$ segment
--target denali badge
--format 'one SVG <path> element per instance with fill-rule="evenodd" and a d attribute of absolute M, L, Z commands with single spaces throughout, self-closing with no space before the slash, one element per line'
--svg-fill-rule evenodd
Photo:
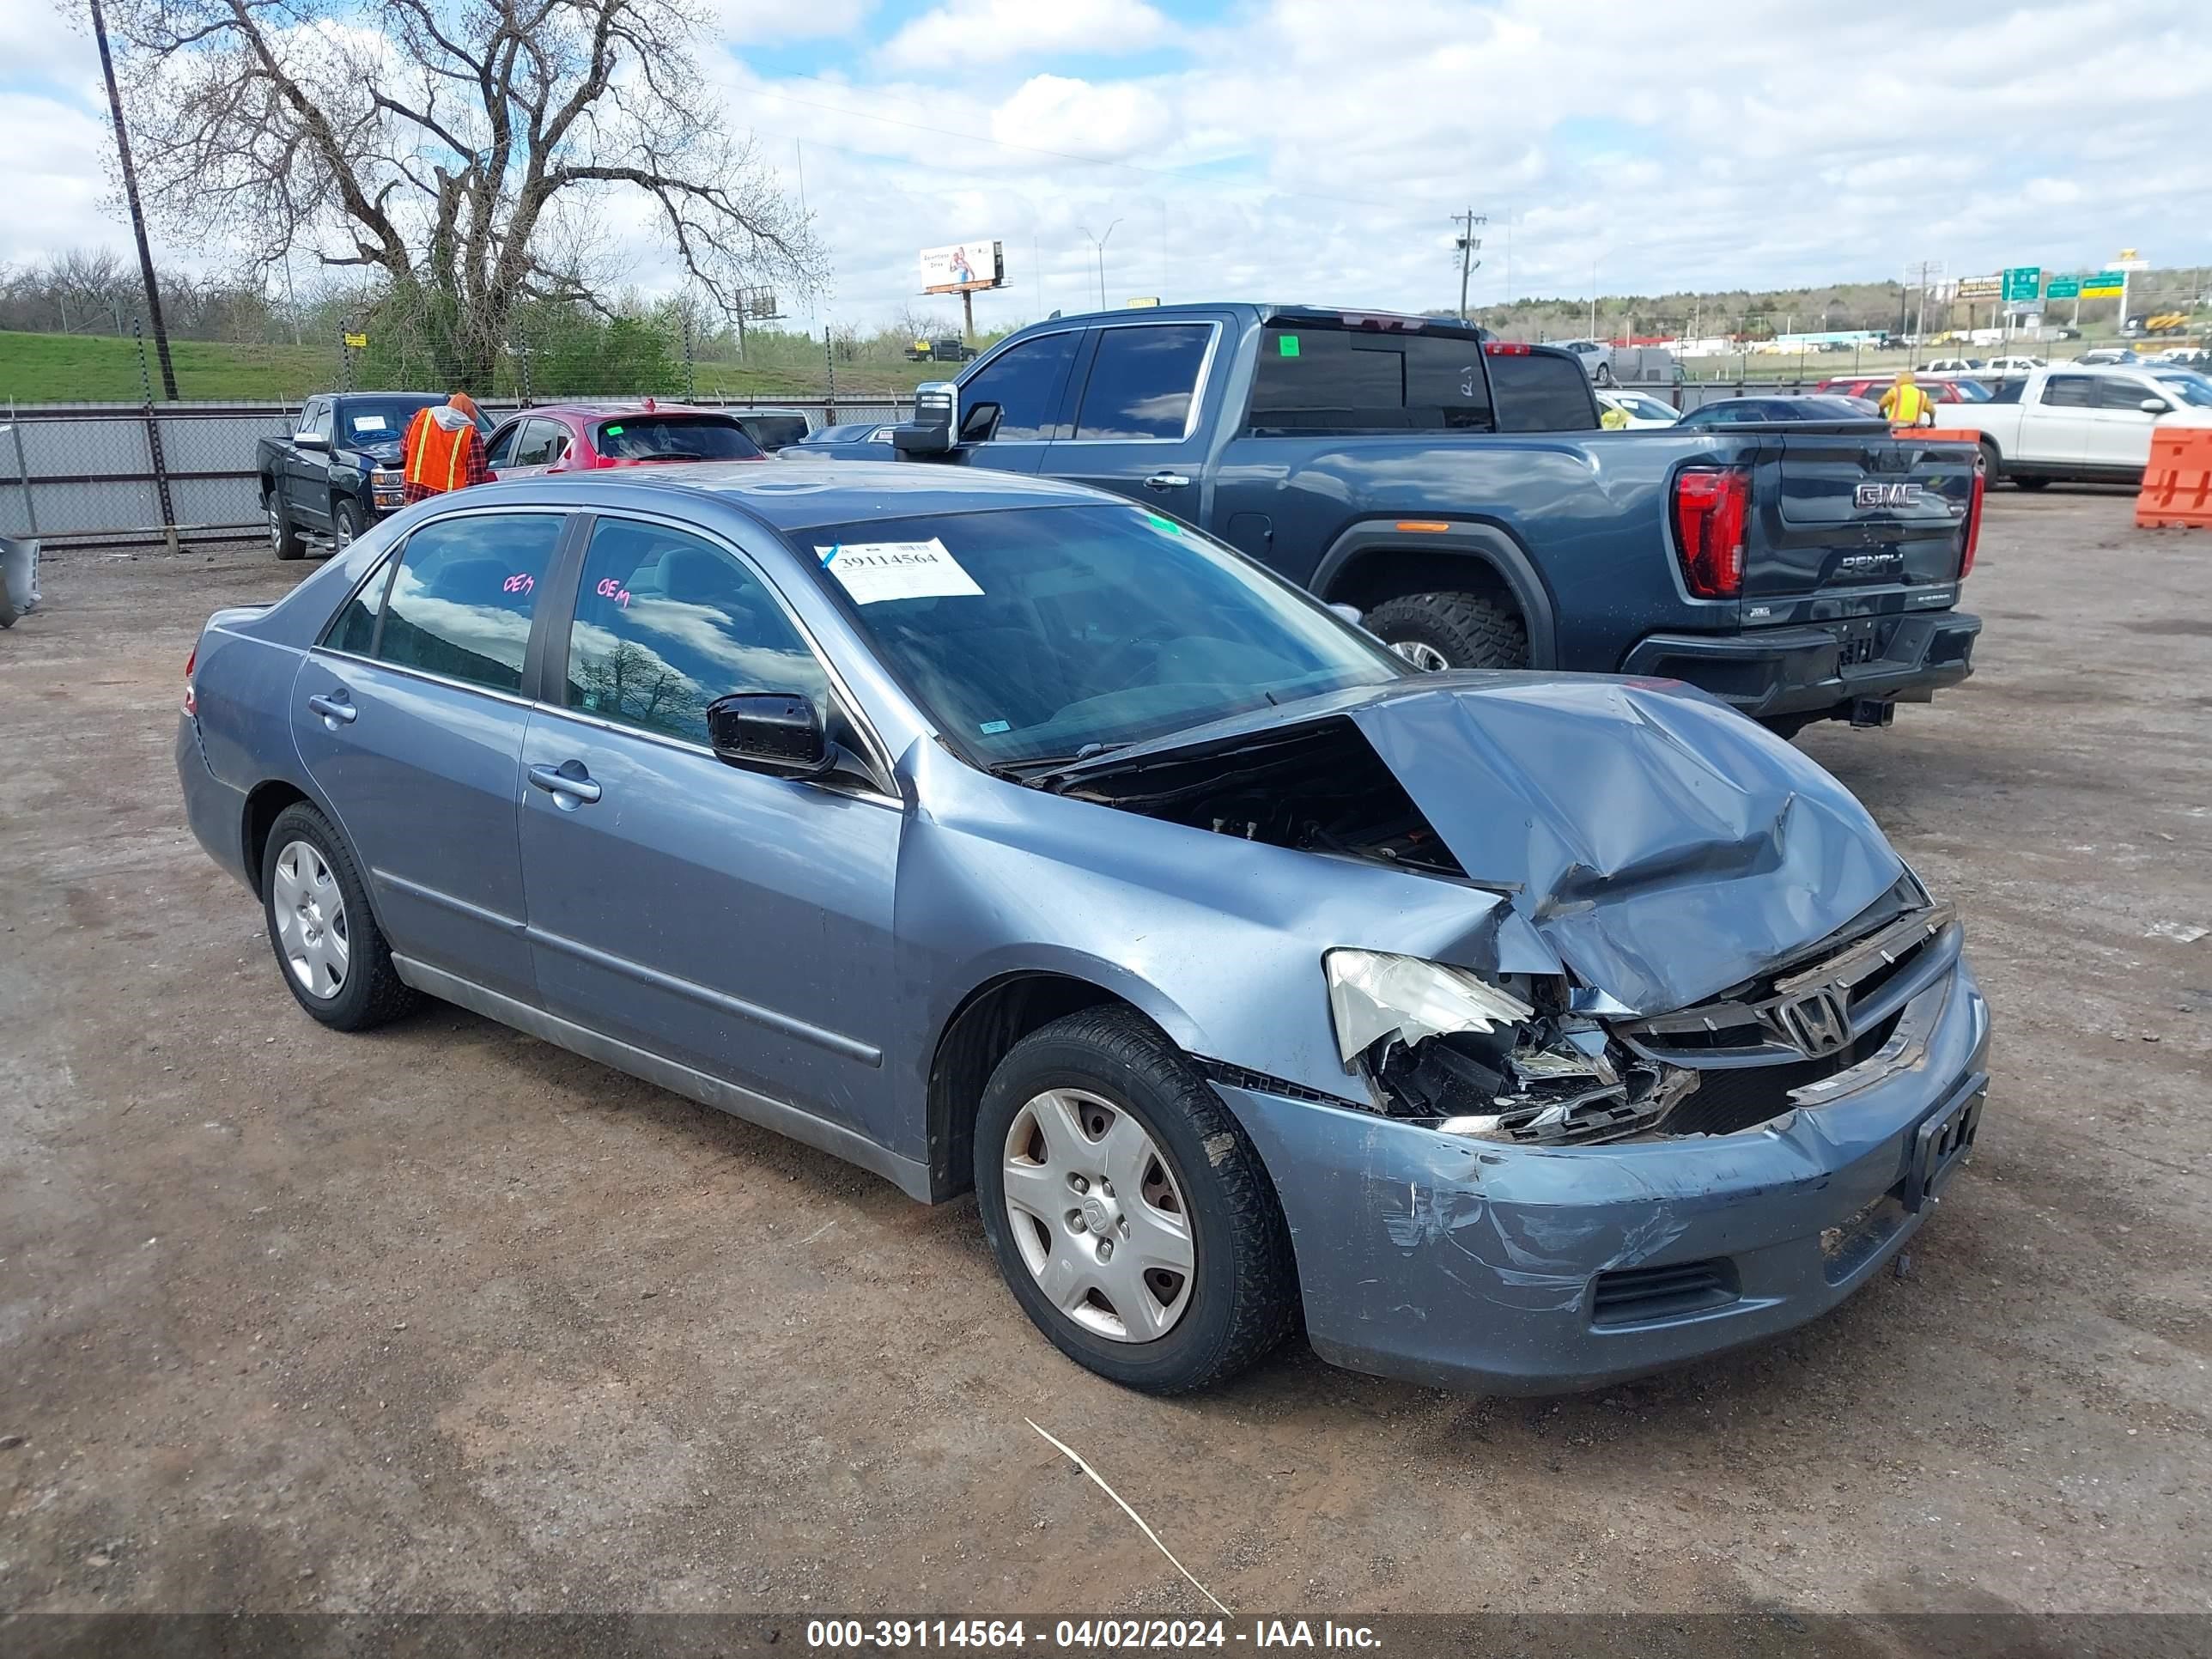
<path fill-rule="evenodd" d="M 1838 560 L 1838 569 L 1840 574 L 1863 575 L 1903 570 L 1905 555 L 1900 551 L 1886 551 L 1845 555 Z"/>
<path fill-rule="evenodd" d="M 1921 503 L 1922 488 L 1917 483 L 1861 483 L 1856 486 L 1854 505 L 1858 509 L 1914 507 Z"/>

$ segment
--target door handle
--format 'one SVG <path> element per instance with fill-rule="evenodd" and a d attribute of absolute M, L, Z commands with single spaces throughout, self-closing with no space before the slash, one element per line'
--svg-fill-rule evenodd
<path fill-rule="evenodd" d="M 535 787 L 556 796 L 557 804 L 568 806 L 595 802 L 601 799 L 601 787 L 588 777 L 580 763 L 572 760 L 558 767 L 534 763 L 528 768 L 529 781 Z"/>
<path fill-rule="evenodd" d="M 1151 489 L 1162 490 L 1188 486 L 1191 481 L 1188 476 L 1173 471 L 1162 471 L 1150 475 L 1143 480 L 1145 487 Z"/>
<path fill-rule="evenodd" d="M 328 695 L 320 694 L 312 695 L 307 700 L 307 705 L 312 711 L 323 717 L 332 731 L 341 724 L 350 724 L 357 718 L 359 711 L 350 702 L 346 693 L 340 690 Z"/>

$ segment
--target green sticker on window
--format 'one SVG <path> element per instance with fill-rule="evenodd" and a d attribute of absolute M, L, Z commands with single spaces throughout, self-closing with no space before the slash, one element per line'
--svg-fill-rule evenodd
<path fill-rule="evenodd" d="M 1152 526 L 1164 533 L 1177 536 L 1181 533 L 1179 528 L 1172 520 L 1157 515 L 1147 514 L 1146 518 Z"/>
<path fill-rule="evenodd" d="M 621 424 L 611 424 L 603 428 L 604 435 L 611 437 L 621 436 L 624 429 Z"/>
<path fill-rule="evenodd" d="M 1294 335 L 1285 334 L 1279 337 L 1279 349 L 1280 356 L 1287 358 L 1299 356 L 1299 338 Z"/>

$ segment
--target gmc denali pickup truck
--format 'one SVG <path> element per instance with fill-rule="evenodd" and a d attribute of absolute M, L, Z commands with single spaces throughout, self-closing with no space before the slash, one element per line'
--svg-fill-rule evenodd
<path fill-rule="evenodd" d="M 1013 470 L 1099 485 L 1211 533 L 1329 601 L 1358 608 L 1369 629 L 1423 667 L 1558 668 L 1683 679 L 1785 733 L 1829 718 L 1869 726 L 1967 677 L 1980 619 L 1957 608 L 1979 525 L 1984 472 L 1972 446 L 1894 434 L 1878 419 L 1700 430 L 1601 430 L 1586 375 L 1566 352 L 1498 341 L 1457 319 L 1224 302 L 1056 318 L 1009 336 L 952 382 L 924 386 L 913 424 L 826 453 Z"/>

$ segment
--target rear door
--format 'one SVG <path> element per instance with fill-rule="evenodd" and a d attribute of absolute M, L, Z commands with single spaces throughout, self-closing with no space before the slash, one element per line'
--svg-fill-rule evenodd
<path fill-rule="evenodd" d="M 1206 386 L 1220 353 L 1224 319 L 1185 318 L 1156 323 L 1117 323 L 1092 328 L 1079 352 L 1074 374 L 1079 387 L 1071 431 L 1051 446 L 1048 470 L 1054 476 L 1110 490 L 1195 523 L 1200 520 L 1204 459 L 1212 432 L 1201 418 Z"/>
<path fill-rule="evenodd" d="M 535 612 L 568 518 L 558 511 L 459 511 L 423 522 L 341 612 L 323 643 L 305 658 L 295 684 L 292 727 L 301 757 L 360 859 L 394 951 L 507 995 L 534 1001 L 518 836 L 522 747 L 530 710 L 523 691 Z"/>
<path fill-rule="evenodd" d="M 2033 400 L 2024 406 L 2017 445 L 2010 459 L 2070 469 L 2086 464 L 2088 456 L 2091 423 L 2098 401 L 2099 374 L 2047 374 Z"/>
<path fill-rule="evenodd" d="M 1769 425 L 1742 431 L 1759 448 L 1753 468 L 1753 533 L 1747 538 L 1743 592 L 1747 622 L 1764 623 L 1814 615 L 1800 603 L 1817 599 L 1836 615 L 1936 602 L 1937 594 L 1955 595 L 1978 451 L 1972 443 L 1896 437 L 1877 422 Z"/>

